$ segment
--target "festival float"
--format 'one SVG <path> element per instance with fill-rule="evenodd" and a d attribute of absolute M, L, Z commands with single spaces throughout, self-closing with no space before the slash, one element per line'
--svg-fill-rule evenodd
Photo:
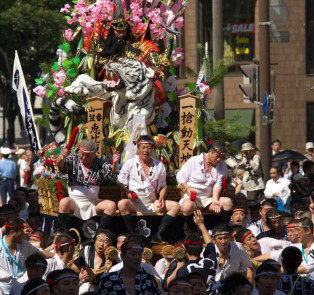
<path fill-rule="evenodd" d="M 205 106 L 207 96 L 210 92 L 204 63 L 200 72 L 197 83 L 189 83 L 185 88 L 178 90 L 178 69 L 184 57 L 183 49 L 177 46 L 180 33 L 184 21 L 183 16 L 188 3 L 184 0 L 98 0 L 92 4 L 82 0 L 73 1 L 60 10 L 65 15 L 69 27 L 63 33 L 64 43 L 58 46 L 57 59 L 49 70 L 46 66 L 41 77 L 35 80 L 37 87 L 33 89 L 36 94 L 51 101 L 49 111 L 43 106 L 44 112 L 49 119 L 50 130 L 56 140 L 42 149 L 40 155 L 43 162 L 43 169 L 40 177 L 36 181 L 40 194 L 43 214 L 57 216 L 59 200 L 67 194 L 66 179 L 59 172 L 56 166 L 56 157 L 65 146 L 74 153 L 80 140 L 86 138 L 95 141 L 98 147 L 97 155 L 110 161 L 114 150 L 119 149 L 122 154 L 121 164 L 136 153 L 135 141 L 141 134 L 151 134 L 156 142 L 155 157 L 163 162 L 168 172 L 168 199 L 179 200 L 182 192 L 176 187 L 175 174 L 176 170 L 193 155 L 198 154 L 206 147 L 202 132 L 202 120 L 208 116 Z M 106 183 L 101 188 L 99 197 L 118 201 L 122 196 L 115 183 Z M 142 224 L 138 231 L 146 236 L 150 234 Z"/>

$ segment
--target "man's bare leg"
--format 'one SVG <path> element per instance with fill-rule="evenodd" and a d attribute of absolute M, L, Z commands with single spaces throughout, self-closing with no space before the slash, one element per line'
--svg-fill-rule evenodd
<path fill-rule="evenodd" d="M 118 208 L 120 212 L 121 216 L 125 226 L 129 233 L 134 232 L 135 226 L 134 222 L 134 218 L 131 213 L 136 213 L 138 209 L 136 204 L 135 201 L 134 201 L 130 199 L 123 199 L 118 202 Z"/>

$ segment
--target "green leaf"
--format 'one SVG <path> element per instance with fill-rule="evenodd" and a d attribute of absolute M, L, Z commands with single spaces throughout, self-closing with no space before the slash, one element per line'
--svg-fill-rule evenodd
<path fill-rule="evenodd" d="M 48 87 L 53 90 L 57 90 L 59 88 L 55 86 L 51 83 L 50 84 L 49 82 Z"/>
<path fill-rule="evenodd" d="M 174 66 L 170 66 L 169 71 L 170 75 L 175 75 L 176 73 L 176 68 Z"/>
<path fill-rule="evenodd" d="M 67 53 L 69 52 L 70 47 L 68 43 L 64 43 L 60 45 L 57 47 Z"/>
<path fill-rule="evenodd" d="M 73 5 L 74 4 L 77 4 L 77 0 L 72 0 Z"/>
<path fill-rule="evenodd" d="M 171 93 L 167 93 L 168 100 L 171 102 L 175 102 L 177 98 L 177 94 L 174 92 L 169 92 Z"/>
<path fill-rule="evenodd" d="M 67 71 L 67 75 L 71 77 L 76 77 L 78 73 L 77 72 L 75 68 L 72 68 Z"/>
<path fill-rule="evenodd" d="M 68 70 L 72 64 L 73 63 L 72 60 L 65 59 L 63 62 L 63 65 L 64 69 Z"/>
<path fill-rule="evenodd" d="M 40 85 L 44 83 L 42 82 L 46 81 L 42 78 L 38 78 L 40 79 L 35 79 L 35 81 L 36 85 Z"/>
<path fill-rule="evenodd" d="M 65 16 L 65 19 L 70 19 L 72 17 L 68 16 Z"/>
<path fill-rule="evenodd" d="M 53 93 L 53 90 L 50 90 L 47 94 L 48 99 Z"/>
<path fill-rule="evenodd" d="M 77 65 L 78 64 L 80 63 L 80 58 L 76 57 L 73 58 L 73 63 Z"/>
<path fill-rule="evenodd" d="M 54 62 L 52 69 L 56 72 L 60 69 L 59 63 L 58 62 Z"/>
<path fill-rule="evenodd" d="M 186 85 L 186 89 L 190 91 L 191 92 L 195 90 L 196 88 L 196 83 L 188 82 Z"/>

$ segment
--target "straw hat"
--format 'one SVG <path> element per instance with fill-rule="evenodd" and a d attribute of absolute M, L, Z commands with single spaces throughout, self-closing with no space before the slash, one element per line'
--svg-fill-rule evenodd
<path fill-rule="evenodd" d="M 16 155 L 21 155 L 25 153 L 25 149 L 20 149 L 19 147 L 18 151 L 15 152 Z"/>
<path fill-rule="evenodd" d="M 245 142 L 247 143 L 243 143 L 242 146 L 241 151 L 248 151 L 255 150 L 255 148 L 253 144 L 249 142 Z"/>

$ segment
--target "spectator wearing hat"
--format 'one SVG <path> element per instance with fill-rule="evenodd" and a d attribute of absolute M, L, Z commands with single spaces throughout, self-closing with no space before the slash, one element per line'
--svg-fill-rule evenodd
<path fill-rule="evenodd" d="M 25 169 L 27 168 L 28 164 L 26 160 L 25 149 L 18 149 L 15 153 L 18 157 L 17 166 L 19 169 L 18 177 L 19 181 L 18 186 L 23 186 L 24 184 L 24 177 Z"/>
<path fill-rule="evenodd" d="M 241 149 L 242 157 L 239 163 L 237 168 L 245 171 L 243 179 L 242 186 L 247 192 L 248 200 L 260 200 L 263 194 L 263 191 L 265 187 L 263 179 L 261 164 L 261 159 L 256 153 L 256 148 L 250 143 L 248 142 L 243 144 Z"/>
<path fill-rule="evenodd" d="M 277 201 L 279 205 L 280 199 L 284 206 L 285 205 L 289 196 L 290 196 L 290 192 L 289 185 L 290 183 L 288 179 L 281 177 L 281 168 L 277 167 L 272 167 L 270 170 L 270 175 L 271 179 L 267 181 L 265 191 L 264 189 L 264 194 L 266 198 L 273 198 L 277 200 Z"/>
<path fill-rule="evenodd" d="M 282 251 L 282 264 L 284 271 L 284 273 L 281 278 L 278 285 L 278 289 L 286 294 L 295 295 L 308 295 L 313 294 L 314 286 L 314 281 L 310 278 L 298 275 L 297 272 L 298 267 L 301 265 L 302 259 L 302 253 L 297 247 L 289 246 Z"/>
<path fill-rule="evenodd" d="M 12 198 L 14 197 L 14 184 L 16 176 L 16 165 L 14 161 L 8 159 L 9 156 L 11 152 L 11 148 L 1 147 L 0 151 L 1 155 L 2 153 L 3 159 L 0 163 L 0 188 L 2 201 L 2 205 L 6 204 L 7 200 L 7 194 L 9 194 L 9 197 Z"/>
<path fill-rule="evenodd" d="M 306 151 L 304 155 L 306 158 L 312 161 L 314 161 L 314 143 L 312 142 L 307 142 L 305 148 Z"/>

